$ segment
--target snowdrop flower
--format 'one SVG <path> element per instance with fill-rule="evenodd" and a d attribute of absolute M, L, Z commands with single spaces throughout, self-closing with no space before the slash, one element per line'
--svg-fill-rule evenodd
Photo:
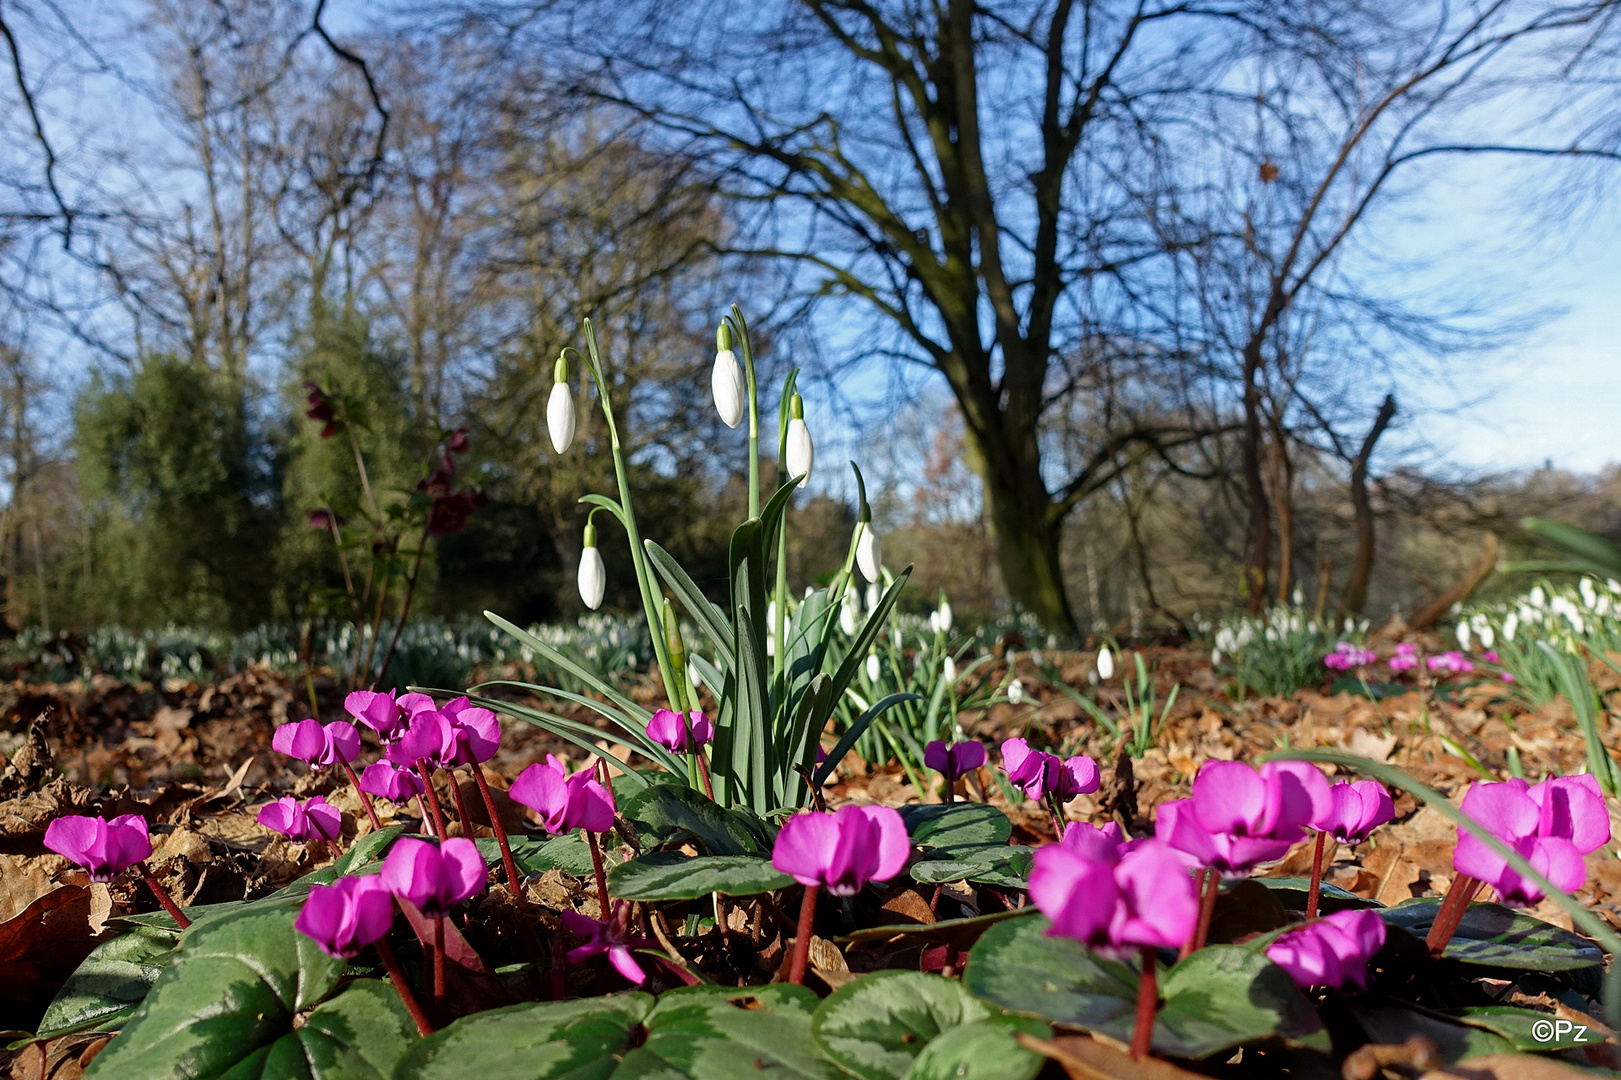
<path fill-rule="evenodd" d="M 606 571 L 605 564 L 596 545 L 596 531 L 589 519 L 584 531 L 583 544 L 577 578 L 580 595 L 587 607 L 592 610 L 599 608 L 604 598 L 606 582 Z"/>
<path fill-rule="evenodd" d="M 1025 694 L 1025 687 L 1020 679 L 1014 678 L 1007 687 L 1006 695 L 1010 703 L 1016 705 L 1023 702 Z"/>
<path fill-rule="evenodd" d="M 903 647 L 904 638 L 900 629 L 898 626 L 893 626 L 891 634 L 891 640 L 894 648 L 899 649 Z"/>
<path fill-rule="evenodd" d="M 873 682 L 877 682 L 881 673 L 881 665 L 878 656 L 874 653 L 870 653 L 866 660 L 866 673 L 869 680 Z"/>
<path fill-rule="evenodd" d="M 1099 679 L 1106 680 L 1112 677 L 1115 671 L 1114 657 L 1108 646 L 1103 646 L 1099 651 L 1095 666 Z"/>
<path fill-rule="evenodd" d="M 943 633 L 940 626 L 939 615 L 937 611 L 930 611 L 928 618 L 928 623 L 931 633 L 938 634 Z"/>
<path fill-rule="evenodd" d="M 953 609 L 942 591 L 939 607 L 936 612 L 938 616 L 940 627 L 940 632 L 949 634 L 952 630 L 954 619 Z"/>
<path fill-rule="evenodd" d="M 1471 636 L 1469 623 L 1460 621 L 1457 626 L 1455 634 L 1456 638 L 1461 650 L 1466 651 L 1470 648 L 1470 642 Z"/>
<path fill-rule="evenodd" d="M 858 594 L 853 589 L 846 592 L 841 603 L 840 628 L 846 636 L 852 637 L 856 634 L 858 627 L 859 606 L 860 602 Z"/>
<path fill-rule="evenodd" d="M 858 523 L 859 534 L 856 543 L 856 563 L 863 577 L 870 582 L 878 582 L 881 578 L 881 568 L 882 564 L 880 539 L 871 521 Z"/>
<path fill-rule="evenodd" d="M 1502 630 L 1504 641 L 1513 641 L 1519 626 L 1519 615 L 1515 612 L 1510 612 L 1504 620 Z"/>
<path fill-rule="evenodd" d="M 1222 652 L 1220 648 L 1216 648 L 1212 650 L 1211 657 L 1211 662 L 1213 666 L 1219 667 L 1222 662 Z"/>
<path fill-rule="evenodd" d="M 1529 594 L 1529 600 L 1532 606 L 1538 609 L 1545 609 L 1548 605 L 1547 596 L 1541 585 L 1532 587 Z"/>
<path fill-rule="evenodd" d="M 1488 623 L 1477 628 L 1477 635 L 1481 648 L 1489 651 L 1493 646 L 1495 642 L 1495 632 L 1492 626 Z"/>
<path fill-rule="evenodd" d="M 1578 590 L 1587 607 L 1592 608 L 1597 605 L 1597 594 L 1591 579 L 1583 577 L 1579 583 Z"/>
<path fill-rule="evenodd" d="M 877 581 L 870 583 L 866 591 L 866 605 L 868 610 L 875 610 L 882 598 L 883 594 L 883 590 L 881 584 Z"/>
<path fill-rule="evenodd" d="M 737 428 L 745 413 L 746 395 L 744 372 L 733 349 L 729 327 L 723 322 L 718 326 L 716 334 L 717 350 L 712 375 L 712 391 L 715 404 L 721 419 L 730 428 Z"/>
<path fill-rule="evenodd" d="M 803 406 L 801 397 L 796 392 L 790 400 L 790 418 L 786 436 L 786 446 L 785 463 L 789 477 L 801 476 L 801 486 L 807 483 L 812 470 L 814 459 L 814 448 L 810 434 L 803 418 Z"/>
<path fill-rule="evenodd" d="M 952 685 L 956 682 L 958 675 L 957 667 L 953 658 L 949 655 L 943 658 L 941 668 L 943 678 L 947 681 L 948 686 Z"/>
<path fill-rule="evenodd" d="M 568 371 L 566 358 L 560 356 L 554 370 L 554 384 L 547 405 L 547 424 L 549 437 L 555 452 L 561 454 L 568 450 L 573 440 L 576 428 L 576 414 L 573 400 L 568 384 Z"/>

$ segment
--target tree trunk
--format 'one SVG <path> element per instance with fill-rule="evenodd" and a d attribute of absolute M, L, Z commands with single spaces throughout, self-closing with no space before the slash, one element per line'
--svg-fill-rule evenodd
<path fill-rule="evenodd" d="M 1350 478 L 1350 492 L 1354 510 L 1357 545 L 1348 583 L 1340 605 L 1341 615 L 1357 616 L 1363 613 L 1374 554 L 1375 539 L 1373 518 L 1367 484 L 1368 463 L 1377 442 L 1398 409 L 1393 395 L 1387 394 L 1378 412 L 1374 423 L 1352 463 Z"/>
<path fill-rule="evenodd" d="M 1067 596 L 1059 554 L 1062 520 L 1054 518 L 1051 497 L 1040 476 L 1039 457 L 1007 445 L 993 445 L 970 424 L 965 432 L 969 463 L 981 479 L 987 520 L 1004 585 L 1010 597 L 1021 608 L 1037 616 L 1046 628 L 1067 633 L 1077 628 Z"/>
<path fill-rule="evenodd" d="M 1261 337 L 1257 334 L 1246 345 L 1243 359 L 1244 421 L 1241 465 L 1250 505 L 1245 574 L 1245 589 L 1250 612 L 1259 613 L 1266 599 L 1267 572 L 1270 553 L 1270 508 L 1262 472 L 1262 430 L 1259 387 L 1257 381 L 1261 360 Z"/>

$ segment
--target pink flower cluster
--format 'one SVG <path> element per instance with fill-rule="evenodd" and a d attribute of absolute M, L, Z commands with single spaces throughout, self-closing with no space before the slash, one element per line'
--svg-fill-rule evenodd
<path fill-rule="evenodd" d="M 1064 760 L 1052 754 L 1030 748 L 1024 738 L 1011 738 L 1001 743 L 1001 756 L 1010 781 L 1030 799 L 1040 799 L 1049 795 L 1063 804 L 1081 794 L 1089 794 L 1099 789 L 1101 781 L 1100 771 L 1095 760 L 1081 754 Z"/>
<path fill-rule="evenodd" d="M 1387 664 L 1393 672 L 1402 672 L 1410 670 L 1417 665 L 1418 661 L 1416 646 L 1410 643 L 1402 642 L 1395 647 L 1395 654 L 1388 659 Z"/>
<path fill-rule="evenodd" d="M 1345 671 L 1375 663 L 1377 657 L 1374 652 L 1351 643 L 1342 641 L 1337 644 L 1332 652 L 1323 657 L 1322 663 L 1331 670 Z"/>
<path fill-rule="evenodd" d="M 592 777 L 591 770 L 586 769 L 570 774 L 562 761 L 554 755 L 548 755 L 546 763 L 528 766 L 512 784 L 509 794 L 517 802 L 537 812 L 547 832 L 557 835 L 581 828 L 588 832 L 604 832 L 613 827 L 615 808 L 611 791 Z"/>
<path fill-rule="evenodd" d="M 1369 962 L 1382 947 L 1386 937 L 1386 924 L 1375 912 L 1364 908 L 1338 912 L 1310 922 L 1281 936 L 1266 949 L 1266 956 L 1286 971 L 1301 989 L 1316 987 L 1366 989 L 1369 976 Z"/>
<path fill-rule="evenodd" d="M 1190 937 L 1199 916 L 1199 902 L 1196 889 L 1181 855 L 1159 840 L 1124 842 L 1119 828 L 1112 823 L 1100 829 L 1078 824 L 1067 828 L 1061 841 L 1036 850 L 1029 888 L 1032 901 L 1053 922 L 1048 934 L 1072 938 L 1101 954 L 1117 958 L 1144 948 L 1177 947 Z"/>
<path fill-rule="evenodd" d="M 1427 658 L 1427 666 L 1430 671 L 1448 674 L 1457 674 L 1466 673 L 1474 670 L 1474 665 L 1461 651 L 1451 650 Z"/>
<path fill-rule="evenodd" d="M 367 946 L 382 939 L 393 923 L 395 900 L 411 904 L 430 918 L 444 918 L 454 907 L 483 890 L 488 880 L 488 870 L 473 841 L 456 837 L 437 845 L 413 838 L 402 838 L 392 846 L 380 874 L 342 878 L 331 885 L 314 885 L 294 925 L 299 932 L 312 939 L 321 950 L 334 957 L 352 959 Z"/>
<path fill-rule="evenodd" d="M 1551 778 L 1532 786 L 1522 779 L 1475 783 L 1462 800 L 1461 809 L 1560 888 L 1572 893 L 1581 888 L 1586 879 L 1585 855 L 1603 846 L 1611 837 L 1611 822 L 1597 780 L 1589 774 Z M 1542 890 L 1517 872 L 1471 832 L 1460 827 L 1453 860 L 1456 871 L 1492 885 L 1506 904 L 1530 907 L 1543 898 Z"/>

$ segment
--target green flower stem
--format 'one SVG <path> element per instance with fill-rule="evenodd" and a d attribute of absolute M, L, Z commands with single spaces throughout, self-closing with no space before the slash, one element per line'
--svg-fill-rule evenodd
<path fill-rule="evenodd" d="M 1270 753 L 1264 760 L 1297 760 L 1332 764 L 1355 771 L 1411 793 L 1471 833 L 1525 879 L 1531 881 L 1552 900 L 1567 912 L 1584 933 L 1595 940 L 1613 957 L 1621 957 L 1621 938 L 1601 919 L 1539 872 L 1520 854 L 1505 844 L 1488 829 L 1463 813 L 1438 792 L 1393 766 L 1350 754 L 1331 751 L 1295 749 Z M 1604 974 L 1604 996 L 1608 1024 L 1613 1029 L 1621 1028 L 1621 963 L 1612 962 Z"/>
<path fill-rule="evenodd" d="M 732 304 L 730 318 L 737 336 L 746 378 L 748 414 L 749 474 L 748 492 L 749 518 L 757 518 L 760 513 L 759 460 L 758 442 L 759 438 L 758 395 L 752 346 L 746 323 L 739 305 Z"/>
<path fill-rule="evenodd" d="M 588 366 L 597 387 L 599 403 L 609 431 L 611 450 L 620 497 L 620 519 L 628 535 L 634 569 L 636 574 L 657 662 L 666 688 L 674 685 L 658 604 L 659 591 L 655 588 L 636 523 L 623 451 L 593 325 L 589 318 L 584 321 L 588 352 Z"/>

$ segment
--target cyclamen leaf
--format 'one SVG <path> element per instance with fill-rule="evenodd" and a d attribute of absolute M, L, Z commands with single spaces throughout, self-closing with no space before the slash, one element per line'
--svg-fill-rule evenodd
<path fill-rule="evenodd" d="M 171 958 L 179 938 L 179 931 L 154 927 L 138 927 L 99 944 L 69 978 L 47 1008 L 39 1026 L 39 1037 L 45 1038 L 126 1018 L 145 997 Z"/>
<path fill-rule="evenodd" d="M 913 843 L 920 846 L 953 848 L 972 845 L 1004 844 L 1011 838 L 1012 826 L 1006 815 L 996 807 L 981 803 L 963 803 L 946 804 L 914 804 L 898 808 Z"/>
<path fill-rule="evenodd" d="M 644 849 L 655 848 L 674 841 L 695 840 L 711 855 L 744 855 L 760 853 L 760 845 L 749 825 L 700 793 L 684 786 L 663 784 L 651 786 L 632 795 L 620 805 L 622 816 L 636 831 Z"/>
<path fill-rule="evenodd" d="M 1448 959 L 1472 965 L 1513 970 L 1568 971 L 1600 966 L 1604 952 L 1589 941 L 1563 929 L 1494 903 L 1471 903 L 1443 955 Z M 1422 938 L 1433 922 L 1441 902 L 1435 898 L 1413 899 L 1378 912 L 1389 927 L 1398 927 Z"/>
<path fill-rule="evenodd" d="M 748 896 L 784 888 L 793 883 L 791 876 L 777 872 L 768 859 L 752 856 L 713 856 L 692 858 L 673 852 L 653 852 L 622 864 L 611 871 L 608 878 L 611 894 L 618 899 L 637 901 L 667 901 L 693 899 L 717 892 L 728 896 Z"/>
<path fill-rule="evenodd" d="M 1016 1042 L 1015 1033 L 1019 1031 L 1042 1038 L 1050 1037 L 1050 1029 L 1040 1022 L 1018 1017 L 998 1017 L 951 1028 L 939 1034 L 926 1045 L 903 1076 L 903 1080 L 1032 1080 L 1043 1068 L 1044 1058 Z"/>
<path fill-rule="evenodd" d="M 975 998 L 956 981 L 919 972 L 887 971 L 864 976 L 838 990 L 821 1004 L 811 1025 L 812 1036 L 825 1053 L 845 1070 L 864 1080 L 900 1080 L 939 1035 L 965 1025 L 998 1022 L 1009 1026 L 1007 1040 L 1017 1025 L 1000 1011 Z M 962 1050 L 948 1043 L 939 1054 L 942 1059 L 956 1057 Z M 1048 1035 L 1044 1025 L 1027 1021 L 1025 1029 L 1034 1034 Z M 1033 1076 L 1040 1063 L 1036 1060 L 1035 1067 L 1020 1076 Z"/>

